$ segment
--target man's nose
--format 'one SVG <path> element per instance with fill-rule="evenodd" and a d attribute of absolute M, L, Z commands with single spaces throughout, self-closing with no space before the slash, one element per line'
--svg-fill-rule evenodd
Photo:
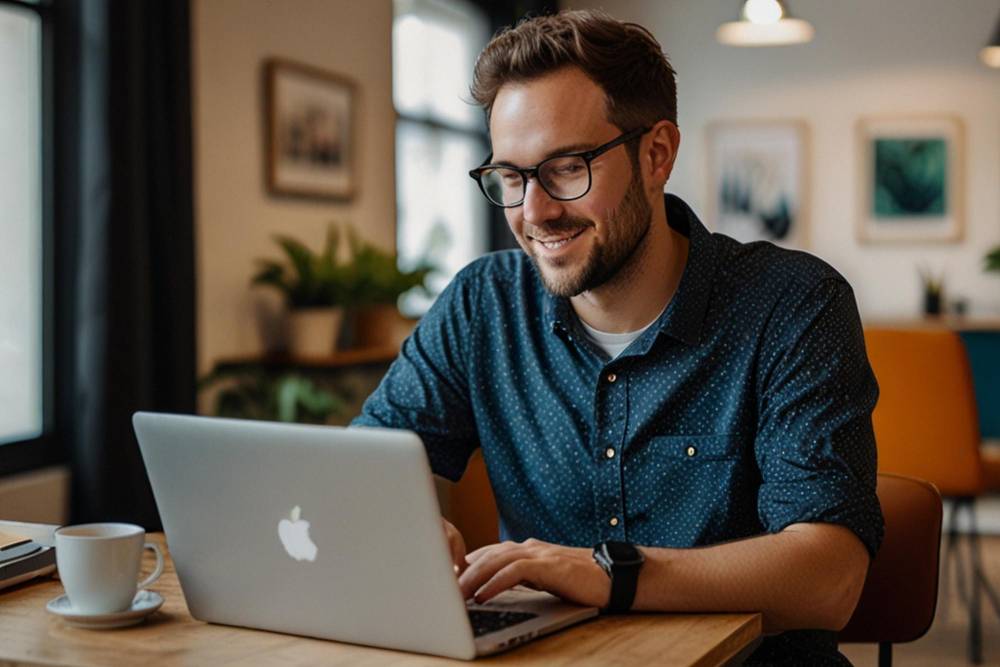
<path fill-rule="evenodd" d="M 562 202 L 554 199 L 548 194 L 535 177 L 528 180 L 526 188 L 523 206 L 523 217 L 525 222 L 534 225 L 557 218 L 562 214 Z"/>

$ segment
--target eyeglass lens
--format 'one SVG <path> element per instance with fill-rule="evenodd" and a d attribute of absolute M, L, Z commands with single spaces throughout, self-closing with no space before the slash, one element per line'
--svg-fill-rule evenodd
<path fill-rule="evenodd" d="M 558 156 L 542 162 L 538 168 L 538 181 L 548 194 L 555 199 L 568 200 L 579 198 L 586 194 L 590 187 L 590 168 L 586 160 L 578 156 Z M 524 198 L 526 185 L 522 174 L 513 168 L 496 167 L 481 172 L 480 177 L 484 191 L 489 199 L 496 204 L 509 207 L 519 204 Z"/>

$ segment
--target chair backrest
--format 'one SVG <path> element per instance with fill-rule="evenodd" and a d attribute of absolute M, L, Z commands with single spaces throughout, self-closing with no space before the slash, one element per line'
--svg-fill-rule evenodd
<path fill-rule="evenodd" d="M 975 331 L 964 331 L 960 334 L 965 345 L 971 369 L 978 409 L 980 434 L 985 439 L 1000 439 L 1000 330 L 977 330 Z"/>
<path fill-rule="evenodd" d="M 873 416 L 879 471 L 907 475 L 930 481 L 946 496 L 976 496 L 983 492 L 984 482 L 979 450 L 980 440 L 974 391 L 966 352 L 958 335 L 953 331 L 865 328 L 865 339 L 868 356 L 878 382 L 880 394 Z"/>
<path fill-rule="evenodd" d="M 497 542 L 499 533 L 497 508 L 481 451 L 477 449 L 474 453 L 461 480 L 449 488 L 447 517 L 462 533 L 468 551 Z"/>
<path fill-rule="evenodd" d="M 859 602 L 847 626 L 840 632 L 839 641 L 846 642 L 902 643 L 915 640 L 924 635 L 933 621 L 937 600 L 942 507 L 940 494 L 932 484 L 919 479 L 891 474 L 878 474 L 877 492 L 885 519 L 885 536 L 880 549 L 871 565 Z"/>

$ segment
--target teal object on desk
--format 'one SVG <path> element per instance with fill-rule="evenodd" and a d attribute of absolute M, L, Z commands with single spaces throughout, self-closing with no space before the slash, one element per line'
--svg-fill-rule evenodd
<path fill-rule="evenodd" d="M 981 437 L 985 439 L 1000 439 L 1000 330 L 986 331 L 960 331 L 961 336 L 966 348 L 972 372 L 980 425 Z"/>

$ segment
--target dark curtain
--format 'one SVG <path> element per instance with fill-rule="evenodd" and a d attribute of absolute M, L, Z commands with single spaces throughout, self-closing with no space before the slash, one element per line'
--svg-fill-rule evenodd
<path fill-rule="evenodd" d="M 58 313 L 62 426 L 60 433 L 72 469 L 72 521 L 124 520 L 158 530 L 160 523 L 130 421 L 136 409 L 191 413 L 195 411 L 194 237 L 192 191 L 189 3 L 185 1 L 131 0 L 56 0 L 56 90 L 57 184 L 60 267 Z"/>

